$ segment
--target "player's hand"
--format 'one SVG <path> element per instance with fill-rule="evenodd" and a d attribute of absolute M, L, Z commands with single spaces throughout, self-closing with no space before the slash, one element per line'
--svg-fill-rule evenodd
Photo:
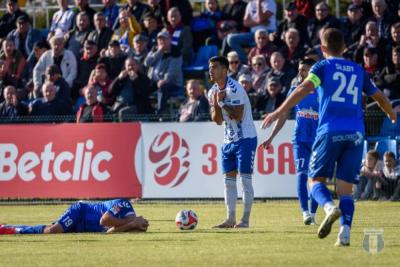
<path fill-rule="evenodd" d="M 138 230 L 141 231 L 147 231 L 148 225 L 149 227 L 149 222 L 144 218 L 141 216 L 137 216 L 139 217 L 135 217 L 133 222 L 131 222 L 133 228 Z"/>
<path fill-rule="evenodd" d="M 269 149 L 271 145 L 273 138 L 270 137 L 268 138 L 263 142 L 259 145 L 261 146 L 265 149 Z"/>
<path fill-rule="evenodd" d="M 278 114 L 275 112 L 271 112 L 273 113 L 269 113 L 264 119 L 261 124 L 261 129 L 265 129 L 271 126 L 272 123 L 278 119 Z"/>
<path fill-rule="evenodd" d="M 220 90 L 222 91 L 218 91 L 217 94 L 217 102 L 223 101 L 226 95 L 226 91 L 224 90 Z"/>
<path fill-rule="evenodd" d="M 395 124 L 397 120 L 397 113 L 393 111 L 392 113 L 388 114 L 388 116 L 392 123 Z"/>

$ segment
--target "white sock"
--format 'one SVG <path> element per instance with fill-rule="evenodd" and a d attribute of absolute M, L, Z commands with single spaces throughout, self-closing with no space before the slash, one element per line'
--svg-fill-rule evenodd
<path fill-rule="evenodd" d="M 335 207 L 334 203 L 332 202 L 328 202 L 323 206 L 325 207 L 323 207 L 326 214 L 329 214 Z"/>
<path fill-rule="evenodd" d="M 228 220 L 232 222 L 236 222 L 236 209 L 237 193 L 237 189 L 236 178 L 234 177 L 225 177 L 225 203 L 227 207 L 227 216 Z"/>
<path fill-rule="evenodd" d="M 243 215 L 241 221 L 245 223 L 249 223 L 249 219 L 251 211 L 253 201 L 254 197 L 254 192 L 252 182 L 252 175 L 248 174 L 242 174 L 240 175 L 243 191 L 243 196 L 242 196 L 244 208 L 243 211 Z"/>
<path fill-rule="evenodd" d="M 347 225 L 342 225 L 340 228 L 339 235 L 340 233 L 340 237 L 349 238 L 350 238 L 350 230 L 351 228 Z"/>
<path fill-rule="evenodd" d="M 303 211 L 303 218 L 310 216 L 310 215 L 309 211 Z"/>

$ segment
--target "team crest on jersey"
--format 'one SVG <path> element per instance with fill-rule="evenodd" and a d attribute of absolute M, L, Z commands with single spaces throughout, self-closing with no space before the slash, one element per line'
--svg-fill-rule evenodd
<path fill-rule="evenodd" d="M 366 251 L 371 254 L 376 254 L 382 251 L 384 247 L 383 230 L 384 229 L 364 229 L 363 247 L 365 251 Z"/>

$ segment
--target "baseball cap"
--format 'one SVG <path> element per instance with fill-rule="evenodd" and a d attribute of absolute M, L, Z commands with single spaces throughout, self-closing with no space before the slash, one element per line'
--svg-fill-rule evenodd
<path fill-rule="evenodd" d="M 269 78 L 268 81 L 268 85 L 273 84 L 281 84 L 281 82 L 279 78 L 274 76 L 273 76 Z"/>
<path fill-rule="evenodd" d="M 295 2 L 289 2 L 285 4 L 285 10 L 295 10 L 297 8 Z"/>
<path fill-rule="evenodd" d="M 243 75 L 240 75 L 238 80 L 239 82 L 244 81 L 246 81 L 251 82 L 252 80 L 250 75 L 246 74 L 241 74 Z"/>
<path fill-rule="evenodd" d="M 142 34 L 139 34 L 135 35 L 135 36 L 133 40 L 135 41 L 133 42 L 138 42 L 142 41 L 144 42 L 148 42 L 148 37 Z"/>
<path fill-rule="evenodd" d="M 348 10 L 358 10 L 362 9 L 362 7 L 358 5 L 354 4 L 350 4 L 347 9 Z"/>
<path fill-rule="evenodd" d="M 170 34 L 166 31 L 162 31 L 157 34 L 157 38 L 170 38 Z"/>

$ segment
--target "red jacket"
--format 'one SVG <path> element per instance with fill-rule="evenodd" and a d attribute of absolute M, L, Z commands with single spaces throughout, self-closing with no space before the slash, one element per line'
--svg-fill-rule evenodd
<path fill-rule="evenodd" d="M 97 102 L 94 106 L 92 112 L 92 116 L 93 122 L 104 122 L 104 114 L 103 105 L 102 107 L 101 103 Z M 87 105 L 88 104 L 84 104 L 80 106 L 78 112 L 77 111 L 76 122 L 79 123 L 80 123 L 80 119 L 82 115 L 84 109 Z"/>

